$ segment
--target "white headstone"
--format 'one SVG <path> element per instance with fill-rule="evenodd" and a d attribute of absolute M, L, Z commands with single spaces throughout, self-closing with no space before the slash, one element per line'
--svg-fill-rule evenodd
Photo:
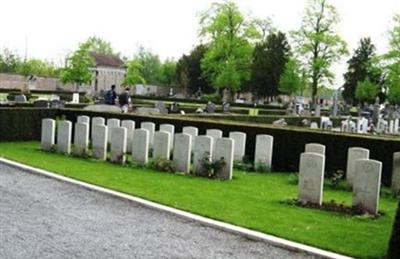
<path fill-rule="evenodd" d="M 55 120 L 51 119 L 44 119 L 42 120 L 41 137 L 41 149 L 45 151 L 50 151 L 54 145 L 55 143 L 55 130 L 56 124 Z"/>
<path fill-rule="evenodd" d="M 84 156 L 86 155 L 88 151 L 89 137 L 89 124 L 85 122 L 79 122 L 75 124 L 74 141 L 74 151 L 73 149 L 74 154 L 80 156 Z"/>
<path fill-rule="evenodd" d="M 357 120 L 357 132 L 360 133 L 366 133 L 368 129 L 368 119 L 367 119 L 363 117 Z"/>
<path fill-rule="evenodd" d="M 318 129 L 318 123 L 314 122 L 311 122 L 310 127 L 312 129 Z"/>
<path fill-rule="evenodd" d="M 389 132 L 390 134 L 394 134 L 394 120 L 390 120 L 389 123 Z"/>
<path fill-rule="evenodd" d="M 79 93 L 73 93 L 72 96 L 72 103 L 74 103 L 78 104 L 80 102 L 79 98 L 80 99 Z"/>
<path fill-rule="evenodd" d="M 163 159 L 169 160 L 170 158 L 170 149 L 171 151 L 170 144 L 170 133 L 165 131 L 157 131 L 159 132 L 155 132 L 154 136 L 153 155 L 154 160 Z"/>
<path fill-rule="evenodd" d="M 175 130 L 175 126 L 171 124 L 161 124 L 159 129 L 160 131 L 164 131 L 170 133 L 170 149 L 172 150 L 174 146 L 174 140 Z"/>
<path fill-rule="evenodd" d="M 399 193 L 400 191 L 400 152 L 397 152 L 393 154 L 393 160 L 392 177 L 391 186 L 392 190 L 396 193 Z"/>
<path fill-rule="evenodd" d="M 194 143 L 193 152 L 193 171 L 195 175 L 204 175 L 207 173 L 206 169 L 202 165 L 201 161 L 205 156 L 209 156 L 209 157 L 211 161 L 212 153 L 213 138 L 209 136 L 197 136 L 195 139 Z"/>
<path fill-rule="evenodd" d="M 113 128 L 120 127 L 120 121 L 119 119 L 111 118 L 112 119 L 107 119 L 108 135 L 108 141 L 110 144 L 112 140 L 111 136 L 112 134 Z"/>
<path fill-rule="evenodd" d="M 353 188 L 353 206 L 360 206 L 366 210 L 370 213 L 374 215 L 378 213 L 379 205 L 379 197 L 381 181 L 381 177 L 382 163 L 378 161 L 365 159 L 360 159 L 355 162 L 356 173 L 354 177 Z"/>
<path fill-rule="evenodd" d="M 400 133 L 399 128 L 399 120 L 397 117 L 394 121 L 394 134 L 399 134 Z"/>
<path fill-rule="evenodd" d="M 85 115 L 81 115 L 83 116 L 78 116 L 77 118 L 77 122 L 80 123 L 86 123 L 90 125 L 90 117 Z"/>
<path fill-rule="evenodd" d="M 91 135 L 91 139 L 93 139 L 94 133 L 94 126 L 97 125 L 103 125 L 104 127 L 105 123 L 105 119 L 101 117 L 93 117 L 92 120 Z"/>
<path fill-rule="evenodd" d="M 194 145 L 194 141 L 195 139 L 198 135 L 198 128 L 189 126 L 187 126 L 182 128 L 182 133 L 188 134 L 192 136 L 192 149 Z"/>
<path fill-rule="evenodd" d="M 224 162 L 225 162 L 224 166 L 217 172 L 216 173 L 216 178 L 221 179 L 227 180 L 231 180 L 233 175 L 233 170 L 234 148 L 234 140 L 229 138 L 216 138 L 216 142 L 215 149 L 213 152 L 212 157 L 212 161 L 217 161 L 223 158 Z"/>
<path fill-rule="evenodd" d="M 300 202 L 305 203 L 309 202 L 314 203 L 321 205 L 323 198 L 323 185 L 325 165 L 325 156 L 317 153 L 302 153 L 300 157 L 299 180 L 299 194 L 298 198 Z"/>
<path fill-rule="evenodd" d="M 93 133 L 92 138 L 92 149 L 93 157 L 96 159 L 102 160 L 106 160 L 107 156 L 107 146 L 108 140 L 107 142 L 108 132 L 108 127 L 104 125 L 98 124 L 97 125 L 93 125 L 92 130 Z"/>
<path fill-rule="evenodd" d="M 132 120 L 125 120 L 121 121 L 121 127 L 123 127 L 127 129 L 127 153 L 130 153 L 131 155 L 132 150 L 132 146 L 133 132 L 135 129 L 135 122 Z"/>
<path fill-rule="evenodd" d="M 149 131 L 146 129 L 136 129 L 133 134 L 132 149 L 132 160 L 136 162 L 141 164 L 145 164 L 148 162 L 149 146 Z"/>
<path fill-rule="evenodd" d="M 257 170 L 264 169 L 264 168 L 268 171 L 270 171 L 272 167 L 273 141 L 273 137 L 269 135 L 257 135 L 256 137 L 255 158 L 254 165 L 256 169 Z"/>
<path fill-rule="evenodd" d="M 314 143 L 309 143 L 305 145 L 305 152 L 308 153 L 316 153 L 318 154 L 325 155 L 325 145 Z"/>
<path fill-rule="evenodd" d="M 244 156 L 245 156 L 246 138 L 246 134 L 242 132 L 230 132 L 228 137 L 234 140 L 234 160 L 238 161 L 242 161 Z"/>
<path fill-rule="evenodd" d="M 361 159 L 369 159 L 369 150 L 364 148 L 354 147 L 348 149 L 347 161 L 346 174 L 346 179 L 349 186 L 353 186 L 353 180 L 355 176 L 356 172 L 355 164 L 356 160 Z"/>
<path fill-rule="evenodd" d="M 70 154 L 71 150 L 71 143 L 72 127 L 72 123 L 69 121 L 60 121 L 59 123 L 58 121 L 57 134 L 57 151 L 62 152 L 60 153 Z"/>
<path fill-rule="evenodd" d="M 116 163 L 124 164 L 126 159 L 126 142 L 127 136 L 126 138 L 127 133 L 127 129 L 122 127 L 114 127 L 112 128 L 111 141 L 111 162 Z"/>
<path fill-rule="evenodd" d="M 153 147 L 154 138 L 155 128 L 155 123 L 149 122 L 142 122 L 141 124 L 141 128 L 144 129 L 148 130 L 149 134 L 149 146 L 152 147 Z"/>
<path fill-rule="evenodd" d="M 192 142 L 192 136 L 188 134 L 183 133 L 181 134 L 176 134 L 174 140 L 173 159 L 175 171 L 179 172 L 190 173 L 190 162 L 191 158 Z"/>
<path fill-rule="evenodd" d="M 221 130 L 215 129 L 207 129 L 206 131 L 206 135 L 212 137 L 213 139 L 213 143 L 212 150 L 215 150 L 215 145 L 217 137 L 218 138 L 222 138 L 223 132 Z"/>

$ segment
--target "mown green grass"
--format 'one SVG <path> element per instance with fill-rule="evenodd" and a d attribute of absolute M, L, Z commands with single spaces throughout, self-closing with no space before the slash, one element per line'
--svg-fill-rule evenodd
<path fill-rule="evenodd" d="M 160 172 L 149 169 L 137 168 L 129 166 L 121 166 L 108 163 L 69 157 L 59 154 L 39 152 L 39 142 L 17 142 L 12 143 L 0 143 L 0 156 L 54 172 L 58 174 L 140 197 L 163 204 L 208 217 L 216 219 L 310 245 L 355 257 L 366 258 L 384 257 L 389 239 L 397 201 L 393 198 L 382 197 L 380 201 L 380 210 L 385 214 L 376 220 L 366 217 L 354 217 L 336 213 L 296 207 L 282 202 L 297 197 L 297 186 L 288 182 L 288 173 L 273 173 L 263 174 L 235 171 L 233 180 L 228 182 Z M 326 187 L 324 191 L 324 201 L 328 202 L 333 200 L 351 205 L 351 192 L 333 190 Z"/>

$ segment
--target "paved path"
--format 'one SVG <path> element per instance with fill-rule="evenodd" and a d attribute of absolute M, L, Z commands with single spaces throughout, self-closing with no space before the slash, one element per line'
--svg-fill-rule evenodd
<path fill-rule="evenodd" d="M 228 233 L 198 224 L 169 214 L 146 208 L 131 202 L 95 192 L 76 186 L 33 174 L 28 173 L 0 164 L 0 258 L 272 258 L 305 257 L 305 255 L 291 252 L 271 246 L 262 242 L 256 242 Z"/>

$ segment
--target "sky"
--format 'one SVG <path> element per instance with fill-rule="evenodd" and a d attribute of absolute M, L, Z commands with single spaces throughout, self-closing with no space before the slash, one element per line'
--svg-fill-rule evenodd
<path fill-rule="evenodd" d="M 125 56 L 132 57 L 137 50 L 139 46 L 144 46 L 160 56 L 162 60 L 169 58 L 179 59 L 182 54 L 187 53 L 200 42 L 198 36 L 199 24 L 199 12 L 208 9 L 213 2 L 222 2 L 213 0 L 56 0 L 1 0 L 0 27 L 0 48 L 8 48 L 18 52 L 22 57 L 27 53 L 28 58 L 39 58 L 54 62 L 59 65 L 63 63 L 65 55 L 77 48 L 78 44 L 91 36 L 98 36 L 110 42 L 115 50 Z M 391 21 L 395 13 L 400 13 L 400 0 L 330 0 L 337 8 L 341 18 L 341 22 L 338 27 L 338 33 L 346 40 L 351 54 L 356 47 L 361 37 L 370 37 L 377 48 L 377 53 L 384 53 L 388 46 L 388 32 L 392 25 Z M 243 13 L 256 17 L 263 18 L 270 17 L 275 27 L 285 32 L 298 29 L 308 0 L 235 0 Z M 346 68 L 346 62 L 349 57 L 345 57 L 333 68 L 336 75 L 335 87 L 342 83 L 342 75 Z"/>

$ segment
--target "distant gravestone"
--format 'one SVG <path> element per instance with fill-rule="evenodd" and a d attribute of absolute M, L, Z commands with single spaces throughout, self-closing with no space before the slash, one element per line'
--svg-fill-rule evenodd
<path fill-rule="evenodd" d="M 39 108 L 49 108 L 50 106 L 50 102 L 47 100 L 38 100 L 34 102 L 33 106 Z"/>
<path fill-rule="evenodd" d="M 107 146 L 108 140 L 107 142 L 108 134 L 108 127 L 104 125 L 100 124 L 93 124 L 92 131 L 92 154 L 95 159 L 104 160 L 106 160 L 107 156 Z"/>
<path fill-rule="evenodd" d="M 215 149 L 212 154 L 212 159 L 213 161 L 217 161 L 223 158 L 224 164 L 216 173 L 216 178 L 219 179 L 227 180 L 231 180 L 233 175 L 233 169 L 234 147 L 234 140 L 229 138 L 218 138 L 214 141 L 216 141 Z"/>
<path fill-rule="evenodd" d="M 360 159 L 369 159 L 369 153 L 370 153 L 368 149 L 356 147 L 354 147 L 348 149 L 347 163 L 346 172 L 346 179 L 349 186 L 353 186 L 354 179 L 356 172 L 356 161 Z"/>
<path fill-rule="evenodd" d="M 117 106 L 111 105 L 99 104 L 95 104 L 97 105 L 89 105 L 83 108 L 83 110 L 93 111 L 100 112 L 108 112 L 121 113 L 121 109 Z"/>
<path fill-rule="evenodd" d="M 311 122 L 310 127 L 312 129 L 318 129 L 319 127 L 318 128 L 318 123 L 314 122 Z"/>
<path fill-rule="evenodd" d="M 126 141 L 127 129 L 122 127 L 114 127 L 113 129 L 112 127 L 111 142 L 111 162 L 120 164 L 124 164 L 126 159 Z"/>
<path fill-rule="evenodd" d="M 258 170 L 265 169 L 265 170 L 270 171 L 272 167 L 273 142 L 273 137 L 269 135 L 257 135 L 256 137 L 255 158 L 254 165 L 257 171 Z"/>
<path fill-rule="evenodd" d="M 206 106 L 206 112 L 209 113 L 214 113 L 216 108 L 215 104 L 212 102 L 208 102 Z"/>
<path fill-rule="evenodd" d="M 155 108 L 159 110 L 161 114 L 166 114 L 168 113 L 168 109 L 166 107 L 164 102 L 160 101 L 159 101 L 155 104 Z"/>
<path fill-rule="evenodd" d="M 215 150 L 215 145 L 217 137 L 218 138 L 222 138 L 223 134 L 224 133 L 220 130 L 216 129 L 207 129 L 206 131 L 206 135 L 212 137 L 213 139 L 213 143 L 212 150 Z"/>
<path fill-rule="evenodd" d="M 315 107 L 315 114 L 313 114 L 317 117 L 320 117 L 321 115 L 321 105 L 317 104 Z"/>
<path fill-rule="evenodd" d="M 198 135 L 198 128 L 189 126 L 187 126 L 182 128 L 182 133 L 184 133 L 192 136 L 192 149 L 194 145 L 194 141 L 195 139 Z"/>
<path fill-rule="evenodd" d="M 91 135 L 91 139 L 93 139 L 94 133 L 94 126 L 97 125 L 101 125 L 105 126 L 105 119 L 101 117 L 93 117 L 92 120 Z"/>
<path fill-rule="evenodd" d="M 298 198 L 300 202 L 304 204 L 309 203 L 313 203 L 321 205 L 323 197 L 323 184 L 325 165 L 325 156 L 320 154 L 314 153 L 302 153 L 300 158 L 299 181 L 299 191 Z"/>
<path fill-rule="evenodd" d="M 284 118 L 282 118 L 280 119 L 275 121 L 274 120 L 272 124 L 276 126 L 287 126 L 287 123 Z"/>
<path fill-rule="evenodd" d="M 140 115 L 160 115 L 160 113 L 161 113 L 159 109 L 155 108 L 143 107 L 139 107 L 136 109 L 136 113 Z"/>
<path fill-rule="evenodd" d="M 42 120 L 41 137 L 41 149 L 45 151 L 51 151 L 55 143 L 55 132 L 56 124 L 55 120 L 51 119 L 44 119 Z"/>
<path fill-rule="evenodd" d="M 363 117 L 357 120 L 357 132 L 360 133 L 366 133 L 368 130 L 368 119 L 367 119 Z"/>
<path fill-rule="evenodd" d="M 149 146 L 149 131 L 146 129 L 136 129 L 133 134 L 132 151 L 132 159 L 133 161 L 141 164 L 145 164 L 148 162 Z"/>
<path fill-rule="evenodd" d="M 57 151 L 62 153 L 69 154 L 70 154 L 71 150 L 71 141 L 72 127 L 72 123 L 69 121 L 60 121 L 59 123 L 58 121 L 57 134 Z"/>
<path fill-rule="evenodd" d="M 84 156 L 86 155 L 88 151 L 89 137 L 89 124 L 85 122 L 79 122 L 75 124 L 74 141 L 74 149 L 73 151 L 75 155 L 80 156 Z"/>
<path fill-rule="evenodd" d="M 149 122 L 142 122 L 141 124 L 141 128 L 144 129 L 148 130 L 149 134 L 149 147 L 153 147 L 154 134 L 155 130 L 155 123 Z"/>
<path fill-rule="evenodd" d="M 18 103 L 26 103 L 27 101 L 27 99 L 25 95 L 23 94 L 19 95 L 16 95 L 15 98 L 15 102 Z"/>
<path fill-rule="evenodd" d="M 181 134 L 177 134 L 175 135 L 174 144 L 173 155 L 174 169 L 178 172 L 190 173 L 190 165 L 192 146 L 192 136 L 188 134 L 183 133 Z"/>
<path fill-rule="evenodd" d="M 400 152 L 397 152 L 393 154 L 393 162 L 392 177 L 391 186 L 392 190 L 396 193 L 399 193 L 400 191 Z"/>
<path fill-rule="evenodd" d="M 170 149 L 171 151 L 170 144 L 170 133 L 165 131 L 159 131 L 154 133 L 154 138 L 153 153 L 153 157 L 155 160 L 162 159 L 169 160 L 170 158 Z"/>
<path fill-rule="evenodd" d="M 85 115 L 81 115 L 83 116 L 78 116 L 77 118 L 77 122 L 80 123 L 88 123 L 86 124 L 90 125 L 90 117 Z"/>
<path fill-rule="evenodd" d="M 132 150 L 132 146 L 133 132 L 135 129 L 135 121 L 131 120 L 123 120 L 121 123 L 121 127 L 123 127 L 127 129 L 127 148 L 125 149 L 128 151 L 126 152 L 131 154 Z"/>
<path fill-rule="evenodd" d="M 112 142 L 112 138 L 111 137 L 113 129 L 117 127 L 120 127 L 120 121 L 119 119 L 111 118 L 109 119 L 107 119 L 108 135 L 108 142 L 110 143 Z"/>
<path fill-rule="evenodd" d="M 375 215 L 378 213 L 379 205 L 379 197 L 381 181 L 381 177 L 382 163 L 378 161 L 365 159 L 360 159 L 355 162 L 356 173 L 354 177 L 353 188 L 353 206 L 360 206 L 364 209 L 370 213 Z"/>
<path fill-rule="evenodd" d="M 222 105 L 222 112 L 225 113 L 230 113 L 230 103 L 226 102 L 225 101 Z"/>
<path fill-rule="evenodd" d="M 309 143 L 305 145 L 305 152 L 308 153 L 315 153 L 323 155 L 325 155 L 325 145 L 314 143 Z"/>
<path fill-rule="evenodd" d="M 170 135 L 170 142 L 169 144 L 171 151 L 174 147 L 174 140 L 175 130 L 175 126 L 171 124 L 161 124 L 159 130 L 162 131 L 168 132 Z"/>
<path fill-rule="evenodd" d="M 234 160 L 237 161 L 242 161 L 244 156 L 245 156 L 246 138 L 246 134 L 242 132 L 230 132 L 228 137 L 234 140 Z"/>
<path fill-rule="evenodd" d="M 399 120 L 397 117 L 394 121 L 394 134 L 399 134 L 400 133 L 399 128 Z"/>
<path fill-rule="evenodd" d="M 51 100 L 50 103 L 51 108 L 64 108 L 65 104 L 65 101 L 61 100 Z"/>
<path fill-rule="evenodd" d="M 204 176 L 207 172 L 206 168 L 203 165 L 201 161 L 205 156 L 209 156 L 205 159 L 211 159 L 212 153 L 213 138 L 209 136 L 199 136 L 195 138 L 193 150 L 193 171 L 195 175 L 197 175 Z"/>

